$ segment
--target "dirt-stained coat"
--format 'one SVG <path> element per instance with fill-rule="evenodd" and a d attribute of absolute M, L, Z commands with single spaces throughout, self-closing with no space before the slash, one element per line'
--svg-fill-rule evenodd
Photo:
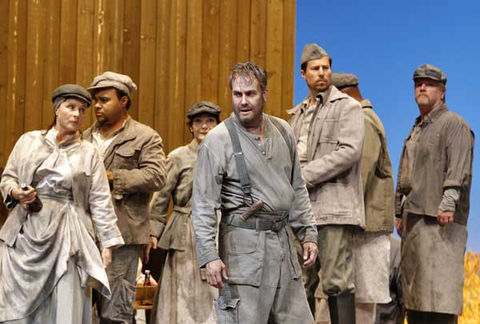
<path fill-rule="evenodd" d="M 165 157 L 162 140 L 155 130 L 128 117 L 123 129 L 109 146 L 104 157 L 104 165 L 107 170 L 112 170 L 114 178 L 112 188 L 112 193 L 115 211 L 118 218 L 118 225 L 126 244 L 147 244 L 149 240 L 150 229 L 148 203 L 152 193 L 161 189 L 164 185 L 166 176 L 165 165 Z M 91 128 L 87 129 L 84 133 L 84 139 L 93 142 L 92 133 L 93 129 L 98 127 L 98 122 Z"/>
<path fill-rule="evenodd" d="M 364 193 L 365 213 L 365 231 L 389 234 L 393 231 L 394 221 L 394 203 L 395 199 L 392 167 L 389 155 L 384 126 L 374 110 L 372 105 L 369 100 L 363 100 L 361 103 L 365 121 L 365 134 L 362 153 L 361 164 L 361 173 Z"/>
<path fill-rule="evenodd" d="M 197 157 L 198 145 L 195 139 L 190 144 L 178 148 L 170 153 L 167 159 L 167 177 L 165 185 L 161 191 L 155 193 L 152 201 L 150 214 L 151 234 L 159 239 L 159 247 L 168 251 L 161 282 L 155 298 L 154 308 L 151 319 L 151 323 L 217 323 L 213 306 L 214 299 L 218 294 L 215 288 L 211 287 L 205 280 L 204 270 L 198 267 L 195 246 L 191 215 L 193 175 L 194 168 Z M 167 223 L 167 216 L 170 199 L 173 203 L 173 212 Z"/>
<path fill-rule="evenodd" d="M 146 244 L 150 241 L 149 202 L 152 193 L 161 189 L 164 185 L 166 176 L 165 165 L 165 156 L 161 137 L 155 130 L 134 120 L 129 115 L 123 126 L 105 151 L 103 159 L 105 169 L 113 172 L 113 181 L 111 185 L 112 200 L 118 220 L 118 225 L 125 242 L 125 246 L 115 251 L 113 262 L 108 273 L 113 291 L 119 291 L 112 300 L 102 302 L 101 317 L 109 316 L 111 320 L 123 322 L 131 322 L 133 315 L 133 305 L 135 294 L 136 267 L 129 266 L 138 262 L 137 253 L 131 250 L 139 250 L 141 244 Z M 99 125 L 97 121 L 93 126 L 85 131 L 84 135 L 85 139 L 96 143 L 91 132 L 98 130 Z M 120 249 L 130 250 L 131 254 L 127 251 L 120 251 Z"/>
<path fill-rule="evenodd" d="M 18 141 L 8 160 L 0 185 L 0 189 L 8 207 L 13 209 L 0 233 L 0 315 L 0 322 L 23 318 L 33 314 L 38 322 L 50 322 L 53 309 L 45 312 L 44 305 L 56 304 L 52 300 L 59 283 L 67 272 L 67 265 L 80 279 L 69 290 L 79 290 L 87 286 L 93 286 L 110 298 L 109 284 L 94 237 L 98 239 L 102 248 L 106 248 L 123 244 L 110 198 L 107 178 L 98 151 L 88 142 L 72 138 L 58 146 L 56 140 L 56 131 L 52 129 L 44 136 L 39 130 L 24 134 Z M 29 214 L 10 194 L 13 189 L 19 187 L 21 182 L 35 186 L 40 183 L 43 207 L 38 213 Z M 62 314 L 68 314 L 72 309 L 62 309 Z M 83 318 L 81 323 L 88 323 L 91 319 Z M 35 154 L 30 150 L 35 147 Z M 83 305 L 76 305 L 79 310 Z"/>
<path fill-rule="evenodd" d="M 326 91 L 319 94 L 319 102 L 311 122 L 307 144 L 307 153 L 308 163 L 302 166 L 302 174 L 305 179 L 317 225 L 324 225 L 328 224 L 365 226 L 363 194 L 360 171 L 360 163 L 364 134 L 363 114 L 359 103 L 333 86 Z M 298 142 L 304 116 L 302 108 L 303 102 L 287 112 L 292 116 L 289 122 L 294 130 L 295 136 Z"/>
<path fill-rule="evenodd" d="M 266 323 L 270 315 L 280 322 L 289 323 L 296 321 L 300 323 L 313 323 L 313 318 L 310 312 L 301 280 L 301 271 L 293 241 L 294 234 L 301 243 L 317 242 L 317 232 L 299 162 L 292 130 L 284 120 L 276 119 L 286 132 L 285 139 L 270 119 L 275 117 L 264 114 L 264 138 L 245 130 L 233 113 L 230 117 L 238 134 L 251 184 L 251 194 L 253 201 L 261 200 L 263 204 L 262 210 L 251 217 L 261 222 L 261 213 L 265 219 L 276 220 L 275 224 L 283 223 L 288 214 L 288 225 L 277 229 L 267 230 L 247 229 L 230 225 L 227 220 L 242 214 L 252 202 L 244 196 L 228 130 L 223 122 L 210 131 L 199 150 L 194 182 L 192 213 L 199 264 L 201 266 L 220 258 L 227 268 L 230 297 L 226 297 L 229 306 L 217 300 L 217 314 L 219 323 Z M 217 235 L 217 210 L 222 210 L 222 221 L 218 235 L 219 245 L 218 251 L 215 242 Z M 278 222 L 281 216 L 282 222 Z"/>
<path fill-rule="evenodd" d="M 453 314 L 460 315 L 463 307 L 463 266 L 466 244 L 474 142 L 474 136 L 466 122 L 459 116 L 449 111 L 445 105 L 430 112 L 421 122 L 419 117 L 414 127 L 405 142 L 398 174 L 396 216 L 402 217 L 404 230 L 402 240 L 402 281 L 405 305 L 408 310 Z M 436 217 L 444 192 L 447 188 L 455 188 L 461 191 L 454 214 L 454 223 L 440 227 Z M 410 157 L 405 149 L 409 142 L 414 140 L 415 148 Z"/>

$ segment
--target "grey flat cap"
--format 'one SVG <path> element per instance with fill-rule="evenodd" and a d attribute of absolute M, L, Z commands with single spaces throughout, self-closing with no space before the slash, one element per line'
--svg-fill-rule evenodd
<path fill-rule="evenodd" d="M 326 57 L 330 57 L 329 56 L 325 50 L 316 44 L 315 43 L 311 43 L 306 45 L 305 46 L 302 53 L 301 60 L 301 65 L 302 65 L 307 62 L 312 60 L 319 59 Z"/>
<path fill-rule="evenodd" d="M 346 87 L 350 87 L 357 86 L 359 82 L 358 77 L 352 74 L 342 73 L 332 73 L 331 82 L 336 88 L 341 89 Z"/>
<path fill-rule="evenodd" d="M 65 84 L 58 87 L 53 91 L 52 96 L 52 102 L 56 102 L 54 101 L 59 97 L 70 98 L 74 98 L 79 99 L 87 103 L 87 107 L 91 105 L 92 98 L 91 95 L 86 89 L 81 86 L 74 84 Z"/>
<path fill-rule="evenodd" d="M 108 71 L 95 77 L 91 85 L 88 89 L 88 91 L 93 92 L 97 89 L 108 88 L 112 87 L 122 91 L 131 97 L 131 93 L 137 89 L 136 85 L 129 76 L 114 72 Z"/>
<path fill-rule="evenodd" d="M 414 71 L 413 77 L 413 81 L 414 80 L 418 78 L 428 78 L 433 80 L 438 81 L 446 85 L 447 81 L 447 77 L 446 76 L 441 69 L 430 64 L 424 64 L 420 66 Z"/>
<path fill-rule="evenodd" d="M 203 113 L 207 113 L 212 115 L 219 116 L 221 112 L 221 110 L 219 106 L 213 103 L 206 101 L 202 101 L 195 103 L 189 110 L 187 116 L 190 120 L 191 119 L 196 116 Z"/>

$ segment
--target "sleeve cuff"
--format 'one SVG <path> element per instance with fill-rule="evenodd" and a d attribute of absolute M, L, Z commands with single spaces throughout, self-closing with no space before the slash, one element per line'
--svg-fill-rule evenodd
<path fill-rule="evenodd" d="M 317 245 L 318 245 L 318 236 L 311 234 L 307 234 L 302 242 L 302 244 L 307 243 L 313 243 Z"/>
<path fill-rule="evenodd" d="M 199 257 L 199 267 L 202 268 L 204 267 L 210 262 L 220 259 L 220 258 L 216 252 L 209 252 Z"/>
<path fill-rule="evenodd" d="M 443 188 L 460 188 L 462 186 L 461 181 L 452 179 L 446 179 L 443 184 Z"/>
<path fill-rule="evenodd" d="M 101 242 L 101 248 L 104 249 L 114 247 L 118 247 L 124 245 L 124 241 L 122 236 L 118 236 L 118 237 L 111 238 L 105 241 Z"/>
<path fill-rule="evenodd" d="M 460 197 L 460 189 L 458 188 L 448 188 L 444 190 L 443 197 L 439 207 L 440 210 L 445 211 L 455 212 L 457 203 Z"/>
<path fill-rule="evenodd" d="M 124 192 L 123 189 L 125 186 L 125 182 L 122 178 L 121 176 L 121 172 L 118 170 L 111 170 L 113 174 L 112 191 L 112 195 L 115 200 L 121 200 L 123 197 Z M 120 173 L 120 178 L 119 176 Z"/>
<path fill-rule="evenodd" d="M 310 182 L 304 177 L 305 184 L 307 189 L 311 189 L 312 188 L 315 186 L 314 184 Z M 302 175 L 303 177 L 303 174 Z"/>
<path fill-rule="evenodd" d="M 151 236 L 153 236 L 159 239 L 163 232 L 165 228 L 165 225 L 161 224 L 153 224 L 151 223 L 150 237 Z"/>

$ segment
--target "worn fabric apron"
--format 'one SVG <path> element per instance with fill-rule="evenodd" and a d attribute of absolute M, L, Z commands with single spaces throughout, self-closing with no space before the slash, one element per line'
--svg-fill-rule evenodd
<path fill-rule="evenodd" d="M 104 287 L 103 292 L 108 294 L 108 282 L 99 251 L 84 225 L 78 216 L 72 201 L 69 197 L 55 197 L 40 195 L 44 207 L 40 212 L 29 215 L 21 231 L 18 235 L 14 246 L 10 247 L 2 242 L 0 250 L 0 322 L 15 320 L 24 318 L 28 323 L 67 323 L 61 318 L 57 317 L 57 306 L 74 308 L 82 308 L 79 304 L 61 305 L 63 295 L 59 300 L 54 293 L 59 283 L 66 275 L 68 266 L 72 267 L 69 275 L 78 276 L 78 280 L 72 280 L 70 290 L 84 290 L 87 286 L 99 288 Z M 78 314 L 67 322 L 72 323 L 91 323 L 91 318 L 83 318 L 82 314 Z M 54 305 L 48 300 L 55 298 L 58 304 Z M 87 295 L 82 301 L 87 303 L 89 299 Z M 52 311 L 45 311 L 46 306 Z M 64 313 L 69 312 L 63 308 Z"/>
<path fill-rule="evenodd" d="M 408 214 L 405 220 L 405 230 L 402 241 L 402 253 L 401 268 L 405 307 L 410 310 L 461 315 L 463 307 L 464 259 L 467 236 L 467 230 L 466 226 L 455 223 L 443 226 L 439 225 L 437 219 L 433 217 Z"/>
<path fill-rule="evenodd" d="M 218 296 L 218 290 L 208 285 L 205 275 L 198 265 L 195 249 L 193 228 L 191 217 L 187 214 L 178 217 L 187 217 L 187 226 L 185 226 L 185 249 L 181 251 L 172 249 L 168 251 L 160 286 L 155 297 L 154 308 L 151 321 L 152 324 L 157 323 L 192 323 L 215 324 L 217 321 L 213 300 Z"/>

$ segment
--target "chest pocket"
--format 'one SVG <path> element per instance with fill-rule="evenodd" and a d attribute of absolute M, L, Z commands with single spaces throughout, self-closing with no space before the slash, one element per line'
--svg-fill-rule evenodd
<path fill-rule="evenodd" d="M 420 139 L 425 141 L 426 145 L 421 145 L 417 144 L 421 148 L 419 153 L 429 159 L 440 160 L 444 157 L 443 147 L 442 142 L 442 137 L 439 132 L 433 131 L 435 132 L 428 133 L 426 137 Z"/>
<path fill-rule="evenodd" d="M 337 147 L 338 142 L 337 138 L 338 134 L 338 119 L 325 119 L 322 124 L 320 132 L 320 136 L 317 144 L 317 148 L 315 158 L 319 158 L 334 151 Z"/>
<path fill-rule="evenodd" d="M 320 142 L 330 143 L 334 142 L 336 143 L 337 142 L 338 130 L 338 124 L 339 120 L 338 119 L 334 119 L 328 118 L 330 119 L 325 119 L 322 124 L 320 136 Z"/>
<path fill-rule="evenodd" d="M 115 153 L 115 157 L 114 159 L 115 163 L 115 168 L 131 170 L 132 169 L 137 169 L 139 163 L 138 163 L 140 152 L 139 150 L 135 150 L 134 148 L 126 147 L 120 147 Z"/>

